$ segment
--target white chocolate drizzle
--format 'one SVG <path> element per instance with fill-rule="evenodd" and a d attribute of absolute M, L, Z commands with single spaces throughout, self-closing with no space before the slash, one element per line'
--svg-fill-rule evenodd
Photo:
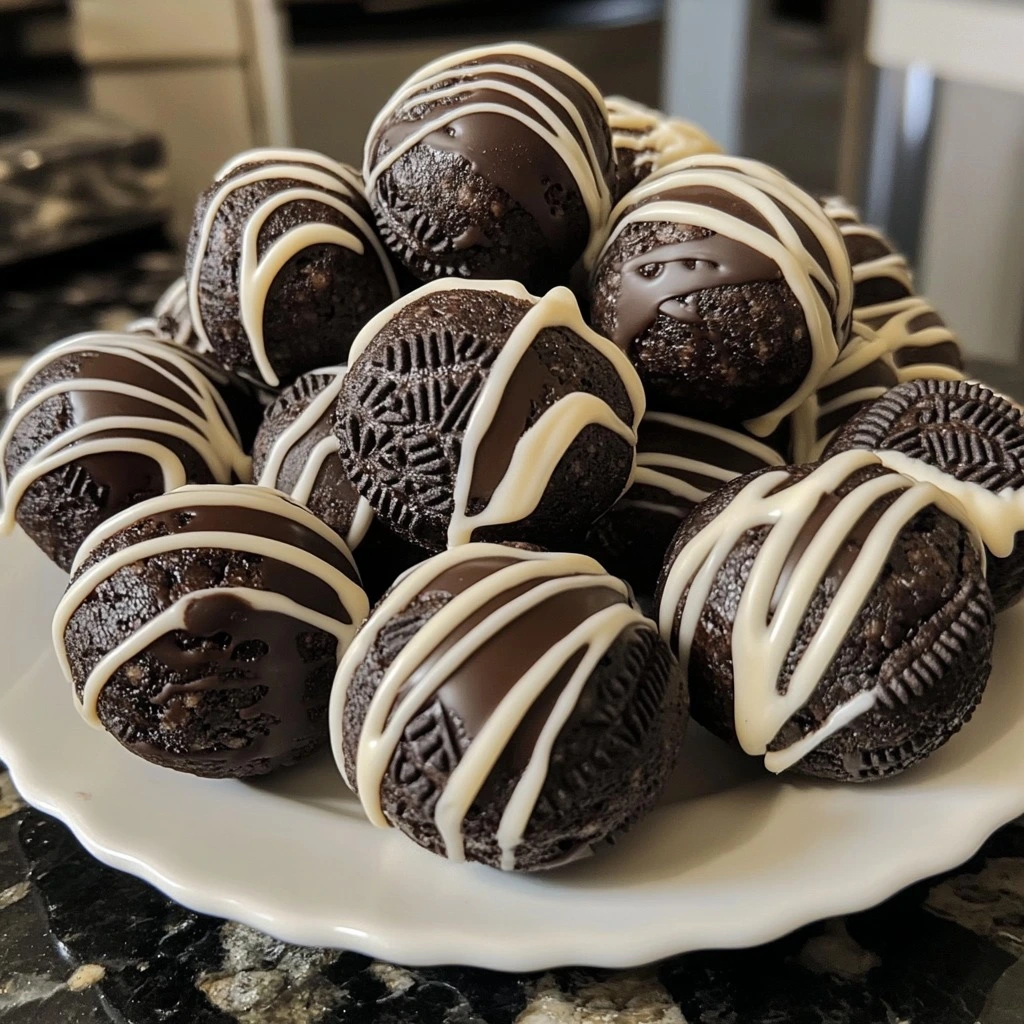
<path fill-rule="evenodd" d="M 177 345 L 188 347 L 197 352 L 209 352 L 209 346 L 201 343 L 193 334 L 189 311 L 188 286 L 184 277 L 179 277 L 166 290 L 157 301 L 150 316 L 140 318 L 128 324 L 124 329 L 126 333 L 138 333 L 169 341 Z M 172 329 L 168 331 L 168 323 Z"/>
<path fill-rule="evenodd" d="M 358 208 L 366 201 L 358 172 L 318 153 L 299 149 L 257 149 L 238 154 L 219 170 L 215 180 L 219 185 L 203 212 L 188 287 L 189 313 L 194 332 L 205 346 L 211 345 L 201 314 L 200 289 L 201 270 L 215 222 L 226 201 L 240 188 L 260 182 L 279 180 L 297 182 L 272 193 L 252 211 L 242 231 L 237 278 L 239 314 L 259 374 L 270 387 L 281 383 L 267 352 L 263 327 L 265 303 L 274 279 L 289 260 L 308 247 L 321 244 L 333 244 L 362 255 L 372 249 L 387 280 L 393 297 L 400 294 L 393 270 L 376 233 Z M 274 213 L 295 201 L 311 201 L 335 209 L 353 227 L 354 231 L 321 221 L 311 221 L 294 226 L 275 238 L 261 255 L 259 251 L 260 230 Z"/>
<path fill-rule="evenodd" d="M 370 127 L 364 151 L 363 172 L 367 193 L 372 193 L 380 177 L 401 157 L 435 132 L 457 120 L 475 114 L 493 114 L 513 119 L 534 132 L 560 157 L 574 179 L 588 214 L 591 240 L 604 229 L 613 198 L 588 128 L 575 102 L 534 71 L 500 58 L 520 58 L 551 68 L 573 80 L 590 95 L 604 117 L 607 113 L 601 92 L 576 67 L 544 49 L 524 43 L 505 43 L 459 50 L 427 64 L 410 76 L 384 105 Z M 418 127 L 389 152 L 376 160 L 374 150 L 378 133 L 385 121 L 420 105 L 463 96 L 483 89 L 509 98 L 507 102 L 474 101 L 436 106 Z M 521 82 L 541 92 L 541 98 L 515 82 Z M 577 131 L 572 130 L 561 115 L 567 115 Z"/>
<path fill-rule="evenodd" d="M 732 674 L 734 682 L 734 725 L 739 744 L 747 754 L 764 757 L 766 769 L 776 773 L 785 770 L 875 705 L 877 689 L 862 691 L 840 705 L 827 722 L 787 748 L 769 753 L 767 749 L 783 726 L 808 702 L 841 646 L 873 588 L 901 531 L 925 506 L 934 505 L 966 525 L 983 558 L 980 541 L 962 506 L 933 484 L 917 483 L 895 472 L 868 478 L 848 492 L 816 527 L 808 524 L 821 502 L 859 470 L 883 464 L 874 453 L 854 449 L 832 457 L 795 482 L 786 470 L 766 472 L 750 481 L 718 516 L 684 545 L 669 569 L 659 607 L 659 628 L 686 670 L 698 624 L 717 574 L 747 530 L 769 526 L 744 584 L 731 631 Z M 781 693 L 782 674 L 811 602 L 828 569 L 860 520 L 880 498 L 898 496 L 877 518 L 853 559 L 815 632 L 796 661 Z M 779 579 L 799 539 L 807 542 L 784 582 Z"/>
<path fill-rule="evenodd" d="M 622 599 L 589 616 L 541 655 L 499 702 L 450 775 L 433 813 L 448 859 L 464 860 L 463 822 L 497 760 L 534 703 L 575 655 L 584 652 L 554 705 L 500 819 L 496 835 L 504 871 L 515 869 L 516 853 L 546 780 L 551 750 L 594 669 L 625 629 L 638 625 L 654 626 L 633 604 L 628 585 L 606 573 L 594 559 L 578 554 L 524 551 L 493 544 L 473 543 L 449 549 L 409 570 L 381 602 L 342 659 L 332 693 L 330 715 L 333 748 L 341 773 L 357 790 L 368 818 L 377 827 L 389 827 L 381 802 L 381 786 L 409 723 L 428 706 L 448 679 L 474 653 L 484 648 L 525 614 L 556 595 L 577 589 L 598 588 L 620 593 Z M 386 624 L 443 573 L 463 563 L 484 558 L 513 559 L 455 596 L 422 626 L 388 667 L 371 699 L 359 736 L 354 781 L 346 776 L 343 728 L 347 692 L 357 671 Z M 524 593 L 501 602 L 423 671 L 424 664 L 455 629 L 514 588 L 533 583 Z"/>
<path fill-rule="evenodd" d="M 583 320 L 575 298 L 569 288 L 558 286 L 541 297 L 531 296 L 519 282 L 438 279 L 399 299 L 368 322 L 355 339 L 350 350 L 350 365 L 359 359 L 369 343 L 402 308 L 437 292 L 467 290 L 501 293 L 533 304 L 505 341 L 477 397 L 464 434 L 454 492 L 454 511 L 448 529 L 449 546 L 468 543 L 477 527 L 514 523 L 529 516 L 540 504 L 557 464 L 581 432 L 589 425 L 601 425 L 635 447 L 637 429 L 646 407 L 643 387 L 629 359 L 617 346 L 591 329 Z M 567 327 L 604 356 L 621 379 L 633 409 L 632 421 L 623 421 L 605 401 L 587 392 L 574 392 L 554 402 L 517 441 L 507 471 L 485 507 L 471 516 L 467 511 L 478 450 L 495 417 L 516 368 L 541 331 L 551 327 Z M 632 481 L 632 470 L 623 492 Z"/>
<path fill-rule="evenodd" d="M 248 485 L 200 485 L 183 487 L 139 504 L 106 521 L 86 539 L 74 562 L 71 582 L 56 611 L 52 633 L 55 650 L 66 679 L 71 683 L 73 676 L 64 638 L 73 616 L 95 589 L 121 569 L 157 555 L 186 550 L 211 549 L 238 551 L 286 562 L 331 588 L 351 620 L 347 624 L 272 591 L 231 586 L 186 593 L 158 615 L 140 625 L 129 637 L 99 660 L 89 672 L 78 708 L 84 719 L 97 728 L 102 728 L 97 709 L 102 690 L 122 666 L 167 633 L 184 628 L 188 610 L 195 601 L 207 595 L 240 596 L 251 608 L 288 615 L 337 637 L 340 652 L 352 638 L 369 610 L 366 595 L 353 578 L 323 558 L 293 544 L 247 532 L 220 530 L 173 533 L 131 544 L 84 566 L 92 554 L 118 533 L 152 515 L 215 506 L 252 509 L 286 518 L 318 535 L 336 549 L 356 576 L 351 554 L 339 537 L 308 511 L 274 490 Z"/>
<path fill-rule="evenodd" d="M 49 473 L 90 455 L 129 452 L 151 458 L 161 469 L 165 491 L 187 484 L 186 468 L 170 443 L 172 439 L 190 446 L 217 482 L 248 481 L 252 462 L 243 452 L 235 425 L 223 399 L 189 351 L 143 335 L 96 333 L 78 335 L 47 348 L 24 366 L 9 388 L 8 404 L 12 411 L 0 435 L 0 492 L 5 500 L 0 517 L 0 534 L 13 530 L 18 505 L 29 488 Z M 5 458 L 12 439 L 26 418 L 51 398 L 96 391 L 152 407 L 152 413 L 95 417 L 59 433 L 8 476 Z M 21 401 L 22 392 L 38 374 L 63 357 L 98 355 L 124 361 L 125 377 L 93 379 L 74 376 L 49 384 Z M 129 381 L 134 366 L 159 375 L 177 397 L 172 399 Z"/>
<path fill-rule="evenodd" d="M 669 164 L 688 157 L 708 153 L 722 153 L 722 148 L 701 127 L 689 121 L 668 117 L 660 112 L 621 96 L 606 96 L 605 100 L 614 149 L 633 151 L 633 167 L 643 170 L 644 175 L 660 170 Z"/>
<path fill-rule="evenodd" d="M 803 310 L 811 348 L 811 364 L 801 385 L 774 410 L 745 422 L 744 426 L 760 438 L 769 435 L 813 390 L 836 359 L 845 340 L 852 308 L 852 273 L 843 238 L 816 200 L 774 169 L 753 160 L 710 154 L 679 160 L 647 178 L 625 196 L 612 211 L 609 232 L 599 250 L 589 250 L 585 261 L 592 268 L 617 237 L 631 224 L 669 222 L 702 228 L 750 247 L 774 262 Z M 702 203 L 670 198 L 655 198 L 673 189 L 709 188 L 723 191 L 741 201 L 767 222 L 768 231 L 740 216 Z M 790 218 L 798 219 L 811 233 L 825 255 L 824 265 L 805 244 Z"/>
<path fill-rule="evenodd" d="M 311 371 L 317 375 L 333 376 L 333 380 L 319 391 L 310 403 L 276 439 L 271 448 L 256 484 L 281 491 L 280 474 L 289 455 L 329 412 L 339 397 L 346 366 L 342 365 Z M 295 501 L 305 506 L 309 503 L 313 490 L 325 464 L 339 452 L 340 443 L 334 431 L 330 431 L 307 452 L 305 465 L 288 495 Z M 360 495 L 345 540 L 348 547 L 354 551 L 365 537 L 374 518 L 373 510 L 366 499 Z"/>

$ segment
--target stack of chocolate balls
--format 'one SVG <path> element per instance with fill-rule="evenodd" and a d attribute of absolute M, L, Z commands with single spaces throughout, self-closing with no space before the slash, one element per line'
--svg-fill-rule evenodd
<path fill-rule="evenodd" d="M 331 741 L 339 769 L 375 825 L 394 826 L 434 853 L 508 869 L 547 869 L 588 854 L 640 819 L 656 801 L 676 761 L 688 715 L 771 770 L 841 781 L 870 781 L 902 771 L 936 750 L 970 718 L 989 676 L 995 614 L 1021 597 L 1024 579 L 1024 425 L 1020 408 L 964 376 L 956 339 L 914 287 L 905 258 L 840 199 L 812 197 L 770 166 L 724 154 L 698 128 L 601 93 L 577 68 L 535 46 L 508 44 L 457 52 L 423 67 L 399 87 L 369 129 L 361 171 L 307 150 L 269 149 L 243 153 L 224 166 L 198 202 L 183 280 L 128 334 L 83 334 L 47 349 L 16 380 L 0 445 L 4 528 L 18 524 L 71 578 L 53 622 L 56 650 L 83 716 L 147 761 L 206 777 L 247 777 L 292 764 Z"/>

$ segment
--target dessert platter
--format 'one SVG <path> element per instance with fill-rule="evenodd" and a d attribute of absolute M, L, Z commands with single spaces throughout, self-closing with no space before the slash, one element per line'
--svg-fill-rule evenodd
<path fill-rule="evenodd" d="M 458 962 L 520 971 L 573 963 L 624 967 L 697 947 L 753 945 L 820 917 L 862 908 L 969 856 L 992 830 L 1024 811 L 1021 595 L 1024 584 L 1024 409 L 965 373 L 959 341 L 915 286 L 907 261 L 842 198 L 812 196 L 771 166 L 725 154 L 700 128 L 602 92 L 575 67 L 535 46 L 511 43 L 451 53 L 402 83 L 370 127 L 361 170 L 308 150 L 269 148 L 238 154 L 199 197 L 183 275 L 148 316 L 118 333 L 87 333 L 55 343 L 26 364 L 12 384 L 0 442 L 4 672 L 0 678 L 0 754 L 27 800 L 65 820 L 89 850 L 200 911 L 243 921 L 292 942 L 343 947 L 406 963 Z"/>

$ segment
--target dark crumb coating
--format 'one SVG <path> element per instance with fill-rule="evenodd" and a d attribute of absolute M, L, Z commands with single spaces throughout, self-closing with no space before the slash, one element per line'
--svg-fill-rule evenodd
<path fill-rule="evenodd" d="M 812 344 L 803 310 L 788 285 L 782 279 L 708 288 L 695 293 L 690 300 L 701 323 L 691 324 L 663 313 L 631 343 L 628 352 L 643 382 L 650 402 L 713 422 L 736 423 L 775 409 L 798 388 L 812 365 Z M 597 331 L 612 338 L 617 333 L 623 263 L 657 247 L 710 237 L 711 232 L 682 224 L 646 222 L 627 225 L 604 253 L 594 271 L 591 286 L 591 322 Z"/>
<path fill-rule="evenodd" d="M 535 292 L 568 282 L 570 268 L 586 247 L 593 225 L 580 189 L 561 156 L 528 125 L 494 112 L 478 112 L 459 117 L 414 145 L 384 170 L 368 192 L 384 244 L 415 277 L 423 281 L 448 276 L 483 279 L 516 279 Z M 582 84 L 536 57 L 507 54 L 497 47 L 491 56 L 464 61 L 423 93 L 423 101 L 390 112 L 368 141 L 369 167 L 374 168 L 424 122 L 477 99 L 504 105 L 504 93 L 481 89 L 438 100 L 430 100 L 430 93 L 474 79 L 476 65 L 489 60 L 524 69 L 549 82 L 574 104 L 595 154 L 609 196 L 617 186 L 610 131 L 604 112 Z M 522 79 L 508 76 L 508 81 L 548 104 L 545 92 Z M 549 110 L 579 139 L 579 129 L 559 105 L 551 104 Z M 525 111 L 538 121 L 540 117 L 524 106 Z M 503 79 L 499 72 L 488 77 Z"/>
<path fill-rule="evenodd" d="M 555 741 L 545 782 L 516 854 L 516 870 L 534 870 L 560 865 L 629 828 L 651 809 L 674 766 L 687 717 L 685 691 L 677 665 L 650 622 L 628 627 L 614 642 L 585 685 L 577 705 Z M 408 725 L 385 776 L 380 798 L 387 819 L 421 846 L 442 856 L 446 851 L 433 819 L 437 801 L 472 740 L 460 713 L 435 696 Z M 388 622 L 355 674 L 346 703 L 343 731 L 346 773 L 354 781 L 356 745 L 370 700 L 387 668 L 427 621 L 450 601 L 450 593 L 428 589 Z M 466 859 L 500 867 L 501 853 L 495 837 L 502 812 L 523 770 L 507 752 L 516 746 L 518 731 L 488 778 L 462 824 Z M 516 643 L 516 625 L 507 629 L 507 643 Z"/>
<path fill-rule="evenodd" d="M 348 478 L 336 451 L 325 459 L 305 503 L 306 507 L 350 544 L 355 555 L 364 587 L 371 601 L 380 597 L 401 572 L 425 558 L 428 552 L 394 533 L 375 515 L 362 539 L 350 539 L 360 496 Z M 316 445 L 332 434 L 333 408 L 328 411 L 310 430 L 291 447 L 280 464 L 280 470 L 274 479 L 262 479 L 273 445 L 324 389 L 336 381 L 336 373 L 312 371 L 301 376 L 267 408 L 255 442 L 253 456 L 253 477 L 264 485 L 292 494 L 300 480 Z"/>
<path fill-rule="evenodd" d="M 394 298 L 391 287 L 377 255 L 368 244 L 362 254 L 337 244 L 321 243 L 305 247 L 290 258 L 274 277 L 267 292 L 263 316 L 263 330 L 268 358 L 280 380 L 287 382 L 306 370 L 344 360 L 353 338 L 365 322 Z M 243 230 L 261 204 L 287 188 L 309 188 L 309 184 L 282 176 L 241 186 L 226 197 L 214 221 L 205 251 L 197 252 L 204 213 L 223 182 L 213 183 L 198 199 L 186 255 L 186 275 L 190 281 L 198 274 L 199 301 L 202 323 L 218 362 L 231 369 L 259 376 L 249 339 L 240 320 L 239 277 Z M 359 235 L 358 230 L 342 212 L 329 204 L 306 198 L 292 200 L 271 213 L 259 231 L 256 253 L 261 260 L 270 246 L 289 230 L 310 223 L 325 223 Z M 363 197 L 344 196 L 369 224 L 373 217 Z M 257 162 L 237 169 L 232 176 L 262 164 Z"/>
<path fill-rule="evenodd" d="M 825 450 L 825 458 L 853 448 L 895 451 L 933 467 L 951 478 L 951 495 L 957 497 L 954 481 L 976 485 L 995 494 L 1024 489 L 1024 412 L 1011 401 L 977 382 L 925 378 L 905 382 L 863 409 L 839 431 Z M 1011 552 L 1002 558 L 987 552 L 987 576 L 997 612 L 1017 602 L 1024 593 L 1024 543 L 1018 530 Z"/>
<path fill-rule="evenodd" d="M 455 484 L 467 424 L 496 357 L 516 325 L 531 308 L 530 302 L 495 292 L 453 290 L 433 292 L 397 311 L 370 343 L 345 377 L 335 419 L 341 457 L 350 479 L 392 529 L 425 548 L 438 551 L 448 545 L 447 530 L 454 511 Z M 553 548 L 578 535 L 619 497 L 630 476 L 634 446 L 602 425 L 590 424 L 581 431 L 559 462 L 535 511 L 519 522 L 477 527 L 473 540 L 528 540 Z M 539 331 L 524 361 L 535 380 L 522 430 L 530 428 L 557 400 L 580 390 L 601 397 L 626 424 L 634 419 L 629 393 L 617 369 L 592 345 L 567 328 L 549 326 Z M 467 512 L 475 515 L 485 504 L 471 502 Z M 502 447 L 511 450 L 518 438 L 509 435 Z"/>
<path fill-rule="evenodd" d="M 165 491 L 163 472 L 158 464 L 145 455 L 117 450 L 115 441 L 110 452 L 83 456 L 45 474 L 27 488 L 16 509 L 17 523 L 48 557 L 64 570 L 68 572 L 81 544 L 92 530 L 116 513 Z M 50 396 L 27 415 L 13 433 L 5 452 L 5 468 L 8 479 L 43 447 L 78 424 L 72 392 Z M 95 354 L 76 351 L 53 360 L 27 383 L 19 396 L 18 407 L 51 384 L 82 377 L 84 365 L 92 363 Z M 167 435 L 135 431 L 131 436 L 153 440 L 171 450 L 182 465 L 189 483 L 214 483 L 210 468 L 190 443 Z"/>
<path fill-rule="evenodd" d="M 131 752 L 164 767 L 212 778 L 254 776 L 297 762 L 324 744 L 327 736 L 327 705 L 339 655 L 337 637 L 280 612 L 253 608 L 241 595 L 198 596 L 185 615 L 186 628 L 166 633 L 117 670 L 99 693 L 97 712 L 104 727 Z M 132 637 L 143 624 L 195 591 L 225 587 L 284 592 L 298 574 L 309 604 L 345 623 L 351 616 L 330 588 L 283 562 L 244 551 L 186 547 L 132 562 L 99 582 L 73 614 L 64 635 L 77 696 L 81 699 L 88 674 L 104 656 Z M 78 575 L 112 554 L 142 542 L 185 530 L 192 513 L 186 510 L 140 519 L 102 544 L 84 562 Z M 348 577 L 356 578 L 355 570 L 340 553 L 329 554 L 326 543 L 306 528 L 286 526 L 256 517 L 253 525 L 269 536 L 292 537 L 309 550 L 327 554 Z"/>
<path fill-rule="evenodd" d="M 879 699 L 874 707 L 825 740 L 791 768 L 798 773 L 842 781 L 869 781 L 897 774 L 927 757 L 967 722 L 982 695 L 991 666 L 994 609 L 978 553 L 966 528 L 931 504 L 917 513 L 898 535 L 884 567 L 835 656 L 807 703 L 787 722 L 768 746 L 769 751 L 783 749 L 821 727 L 831 713 L 859 692 L 878 686 Z M 733 622 L 755 558 L 770 528 L 764 526 L 746 530 L 717 573 L 696 630 L 687 671 L 694 719 L 725 740 L 735 743 L 732 654 Z M 667 558 L 658 590 L 660 601 L 670 565 L 688 541 L 722 512 L 760 471 L 731 482 L 699 505 L 678 533 Z M 779 679 L 783 691 L 805 647 L 817 629 L 838 589 L 838 578 L 827 572 L 811 599 Z M 851 475 L 835 492 L 840 498 L 865 479 L 888 471 L 870 466 Z M 813 465 L 788 469 L 794 482 L 811 473 Z M 897 499 L 891 493 L 874 504 L 873 510 L 883 510 Z M 677 632 L 683 605 L 681 601 L 672 627 Z"/>

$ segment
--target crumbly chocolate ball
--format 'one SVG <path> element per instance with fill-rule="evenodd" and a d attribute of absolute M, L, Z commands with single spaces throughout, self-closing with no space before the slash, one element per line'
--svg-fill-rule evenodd
<path fill-rule="evenodd" d="M 987 577 L 998 611 L 1018 602 L 1024 590 L 1024 423 L 1024 409 L 976 381 L 920 379 L 901 384 L 864 409 L 837 433 L 825 452 L 826 457 L 852 449 L 870 449 L 886 465 L 917 480 L 930 482 L 960 501 L 987 546 Z"/>
<path fill-rule="evenodd" d="M 647 179 L 624 198 L 613 212 L 607 237 L 592 267 L 591 323 L 618 344 L 635 363 L 653 406 L 684 409 L 688 415 L 729 425 L 742 422 L 758 436 L 767 436 L 811 393 L 837 357 L 849 334 L 853 277 L 841 236 L 815 200 L 772 168 L 752 160 L 710 155 L 688 158 Z"/>
<path fill-rule="evenodd" d="M 28 363 L 10 388 L 11 410 L 0 436 L 0 482 L 4 499 L 0 530 L 8 533 L 16 523 L 59 566 L 67 571 L 86 536 L 100 523 L 136 503 L 187 483 L 248 481 L 250 469 L 235 424 L 202 359 L 173 344 L 141 336 L 97 332 L 79 335 L 50 347 Z"/>
<path fill-rule="evenodd" d="M 770 772 L 790 771 L 840 781 L 868 781 L 894 775 L 919 762 L 945 743 L 970 717 L 984 691 L 991 665 L 994 607 L 982 566 L 981 547 L 971 528 L 955 517 L 964 513 L 939 490 L 886 470 L 872 453 L 853 450 L 816 465 L 761 471 L 732 481 L 696 508 L 675 539 L 659 585 L 659 627 L 687 671 L 694 718 L 714 733 L 764 761 Z"/>
<path fill-rule="evenodd" d="M 327 737 L 326 705 L 340 655 L 367 613 L 368 604 L 350 555 L 342 541 L 308 511 L 275 492 L 257 486 L 188 486 L 139 505 L 99 528 L 84 544 L 53 626 L 58 655 L 86 720 L 109 731 L 128 750 L 156 764 L 206 777 L 246 777 L 294 763 L 320 746 Z"/>
<path fill-rule="evenodd" d="M 395 257 L 421 281 L 448 276 L 489 279 L 516 279 L 537 292 L 567 282 L 571 267 L 605 224 L 615 186 L 615 164 L 604 103 L 597 88 L 573 66 L 539 47 L 517 43 L 470 48 L 439 59 L 416 71 L 393 95 L 373 123 L 366 142 L 363 172 L 382 238 Z"/>
<path fill-rule="evenodd" d="M 627 584 L 607 575 L 591 558 L 474 542 L 448 550 L 415 568 L 382 600 L 341 664 L 331 706 L 331 734 L 338 764 L 374 824 L 395 826 L 424 848 L 454 860 L 471 860 L 508 870 L 538 870 L 575 860 L 640 819 L 652 806 L 675 764 L 686 720 L 685 690 L 679 670 L 652 623 L 635 608 Z"/>
<path fill-rule="evenodd" d="M 352 483 L 388 525 L 414 543 L 435 551 L 471 540 L 523 540 L 549 547 L 567 546 L 620 497 L 631 479 L 637 426 L 644 410 L 643 390 L 632 366 L 618 348 L 586 327 L 571 292 L 559 287 L 538 300 L 514 282 L 462 282 L 434 281 L 394 304 L 367 325 L 353 346 L 353 361 L 343 380 L 334 422 L 342 461 Z"/>
<path fill-rule="evenodd" d="M 657 579 L 673 537 L 694 506 L 731 479 L 759 468 L 784 465 L 783 455 L 745 433 L 670 413 L 647 411 L 638 431 L 636 476 L 629 490 L 589 531 L 585 547 L 611 574 L 624 578 L 645 601 L 654 597 Z"/>
<path fill-rule="evenodd" d="M 339 442 L 333 431 L 334 414 L 345 366 L 320 369 L 301 376 L 268 407 L 254 447 L 253 478 L 260 485 L 285 492 L 338 533 L 357 557 L 364 588 L 374 602 L 404 570 L 427 557 L 428 552 L 391 532 L 350 482 L 338 455 Z"/>
<path fill-rule="evenodd" d="M 260 149 L 242 153 L 220 169 L 213 184 L 199 197 L 187 252 L 186 271 L 191 325 L 201 344 L 208 344 L 220 363 L 274 387 L 318 366 L 343 361 L 353 338 L 366 320 L 398 295 L 397 283 L 385 251 L 376 235 L 358 171 L 308 150 Z"/>

